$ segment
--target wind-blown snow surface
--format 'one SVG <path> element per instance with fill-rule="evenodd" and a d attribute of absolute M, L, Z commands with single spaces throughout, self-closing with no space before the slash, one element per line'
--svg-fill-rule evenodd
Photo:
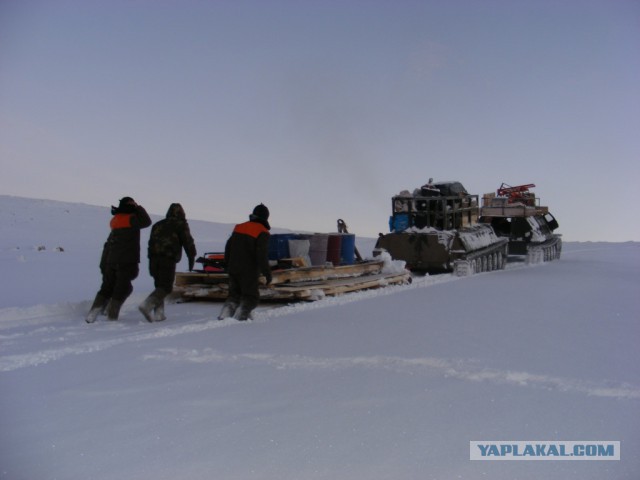
<path fill-rule="evenodd" d="M 4 283 L 0 304 L 0 478 L 14 480 L 66 479 L 458 479 L 636 479 L 640 470 L 640 437 L 639 300 L 640 244 L 567 243 L 560 261 L 538 266 L 510 265 L 507 270 L 460 279 L 447 275 L 416 278 L 413 284 L 284 307 L 263 304 L 254 322 L 215 321 L 220 303 L 174 303 L 167 306 L 168 321 L 149 325 L 135 308 L 152 287 L 143 259 L 135 290 L 117 324 L 103 319 L 90 326 L 83 319 L 100 281 L 97 265 L 109 218 L 108 208 L 0 196 L 0 261 Z M 473 440 L 600 440 L 621 442 L 621 461 L 469 461 L 469 442 Z M 199 252 L 220 249 L 230 231 L 230 225 L 191 222 Z M 367 255 L 372 243 L 360 240 L 359 247 Z"/>

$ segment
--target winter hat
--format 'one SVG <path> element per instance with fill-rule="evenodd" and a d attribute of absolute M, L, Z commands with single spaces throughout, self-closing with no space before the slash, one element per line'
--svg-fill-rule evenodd
<path fill-rule="evenodd" d="M 166 218 L 172 217 L 184 219 L 186 218 L 186 215 L 184 210 L 180 203 L 172 203 L 169 208 L 166 215 Z"/>
<path fill-rule="evenodd" d="M 254 208 L 252 215 L 262 220 L 267 221 L 269 217 L 270 213 L 268 208 L 263 204 L 261 203 Z"/>
<path fill-rule="evenodd" d="M 125 205 L 129 205 L 135 203 L 134 199 L 131 197 L 126 196 L 128 197 L 123 197 L 123 198 L 119 200 L 119 208 L 121 208 L 125 206 Z"/>
<path fill-rule="evenodd" d="M 111 206 L 111 214 L 114 215 L 118 213 L 131 213 L 135 212 L 135 202 L 133 198 L 129 197 L 124 197 L 118 201 L 119 203 L 118 207 Z"/>

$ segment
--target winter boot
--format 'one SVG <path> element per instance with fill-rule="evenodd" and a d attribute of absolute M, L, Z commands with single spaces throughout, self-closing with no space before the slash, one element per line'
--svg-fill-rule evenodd
<path fill-rule="evenodd" d="M 111 299 L 107 312 L 107 316 L 108 320 L 113 321 L 118 320 L 119 314 L 124 301 L 122 300 Z"/>
<path fill-rule="evenodd" d="M 101 312 L 102 311 L 102 307 L 97 307 L 99 308 L 92 308 L 88 313 L 85 319 L 86 323 L 93 323 L 96 321 L 97 317 Z"/>
<path fill-rule="evenodd" d="M 153 310 L 157 307 L 158 303 L 157 297 L 155 297 L 152 292 L 138 307 L 139 310 L 150 323 L 155 321 Z"/>
<path fill-rule="evenodd" d="M 163 300 L 155 309 L 154 313 L 155 321 L 157 322 L 166 320 L 166 315 L 165 317 L 164 309 L 165 305 Z"/>
<path fill-rule="evenodd" d="M 94 323 L 96 320 L 98 315 L 102 313 L 107 304 L 109 299 L 99 294 L 97 294 L 91 307 L 90 310 L 85 319 L 86 323 Z"/>
<path fill-rule="evenodd" d="M 159 317 L 156 313 L 157 308 L 161 305 L 164 306 L 164 299 L 167 294 L 164 290 L 160 288 L 156 288 L 145 300 L 139 307 L 140 312 L 142 313 L 149 322 L 160 321 L 165 319 L 164 314 Z"/>
<path fill-rule="evenodd" d="M 246 305 L 241 304 L 240 306 L 235 313 L 236 314 L 232 317 L 235 319 L 240 321 L 244 321 L 251 320 L 252 318 L 252 308 Z"/>
<path fill-rule="evenodd" d="M 238 303 L 226 301 L 218 317 L 218 320 L 223 320 L 227 318 L 232 318 L 236 312 L 238 305 Z"/>

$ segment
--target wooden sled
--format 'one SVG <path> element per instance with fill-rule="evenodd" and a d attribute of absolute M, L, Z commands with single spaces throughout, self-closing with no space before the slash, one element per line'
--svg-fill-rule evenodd
<path fill-rule="evenodd" d="M 272 283 L 268 286 L 264 285 L 264 278 L 260 290 L 260 298 L 266 300 L 316 300 L 325 296 L 332 296 L 365 289 L 378 288 L 393 284 L 405 284 L 410 282 L 411 277 L 409 271 L 389 274 L 382 273 L 383 261 L 373 260 L 350 265 L 334 266 L 321 266 L 294 268 L 283 270 L 276 270 L 272 272 Z M 226 299 L 228 294 L 228 274 L 219 273 L 180 272 L 176 273 L 175 290 L 184 299 L 221 300 Z"/>

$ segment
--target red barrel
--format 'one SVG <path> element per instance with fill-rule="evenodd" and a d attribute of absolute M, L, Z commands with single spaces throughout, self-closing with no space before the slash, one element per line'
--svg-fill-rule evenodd
<path fill-rule="evenodd" d="M 341 252 L 342 238 L 341 234 L 338 233 L 334 234 L 330 234 L 328 238 L 327 247 L 327 261 L 330 262 L 335 266 L 340 265 L 341 261 Z"/>

